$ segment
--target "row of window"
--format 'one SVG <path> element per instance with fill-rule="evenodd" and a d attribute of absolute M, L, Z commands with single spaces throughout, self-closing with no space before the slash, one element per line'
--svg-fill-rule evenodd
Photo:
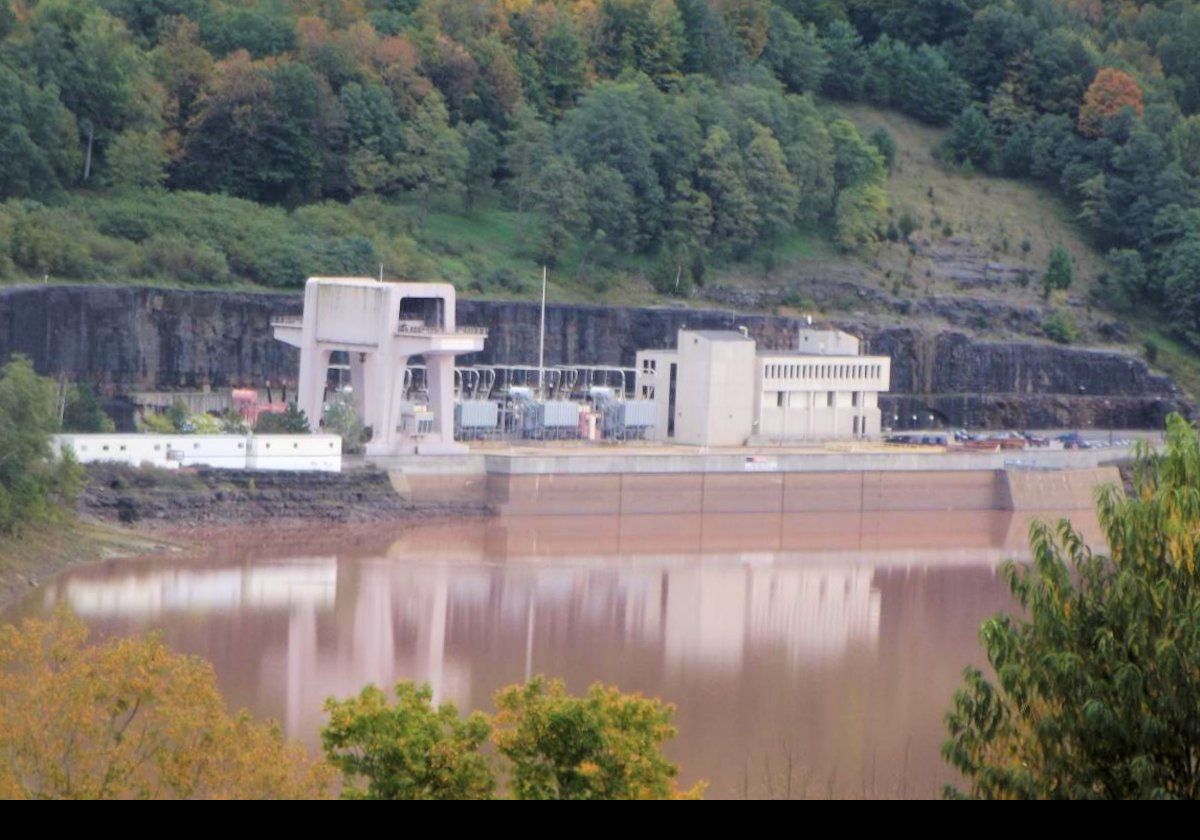
<path fill-rule="evenodd" d="M 764 369 L 764 379 L 853 379 L 878 378 L 882 376 L 882 364 L 765 364 Z"/>
<path fill-rule="evenodd" d="M 163 444 L 154 444 L 153 450 L 157 452 L 162 450 Z M 100 447 L 101 451 L 106 452 L 110 451 L 110 445 L 105 444 Z M 81 452 L 88 452 L 88 444 L 82 444 L 79 448 Z M 127 448 L 126 445 L 122 444 L 118 446 L 118 451 L 124 452 Z M 236 445 L 239 450 L 244 449 L 245 444 L 240 442 Z M 200 443 L 193 443 L 193 450 L 198 450 L 200 447 Z M 298 442 L 293 442 L 293 448 L 298 450 Z M 334 444 L 332 441 L 328 443 L 329 448 L 334 448 Z M 272 444 L 266 443 L 265 448 L 270 449 Z M 164 445 L 169 449 L 170 443 Z"/>
<path fill-rule="evenodd" d="M 790 404 L 785 395 L 791 392 L 779 391 L 776 394 L 776 407 L 784 407 Z M 836 399 L 836 392 L 832 391 L 827 391 L 825 397 L 825 403 L 826 407 L 834 407 Z M 861 396 L 860 392 L 851 392 L 851 407 L 858 407 L 861 402 Z M 814 399 L 813 405 L 815 408 L 816 404 Z"/>

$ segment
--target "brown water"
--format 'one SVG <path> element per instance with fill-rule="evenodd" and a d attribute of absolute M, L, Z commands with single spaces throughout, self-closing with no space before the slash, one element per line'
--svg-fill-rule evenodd
<path fill-rule="evenodd" d="M 680 735 L 669 748 L 687 783 L 706 778 L 710 796 L 931 796 L 954 777 L 939 758 L 945 712 L 964 665 L 981 662 L 976 633 L 981 619 L 1012 604 L 995 566 L 1004 558 L 1024 556 L 1029 515 L 970 513 L 813 514 L 704 516 L 538 517 L 407 526 L 346 526 L 294 533 L 231 532 L 194 556 L 117 561 L 75 569 L 32 594 L 8 616 L 42 614 L 66 602 L 103 636 L 158 628 L 173 648 L 211 659 L 230 703 L 282 721 L 288 734 L 316 745 L 323 699 L 402 678 L 431 682 L 438 698 L 485 710 L 495 689 L 537 673 L 564 677 L 573 691 L 599 680 L 677 703 Z"/>

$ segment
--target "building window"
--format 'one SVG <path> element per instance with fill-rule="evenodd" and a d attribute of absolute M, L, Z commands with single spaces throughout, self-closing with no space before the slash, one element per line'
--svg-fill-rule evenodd
<path fill-rule="evenodd" d="M 777 407 L 784 407 L 784 392 L 780 391 L 776 393 L 777 401 Z"/>
<path fill-rule="evenodd" d="M 851 405 L 856 408 L 859 404 L 859 392 L 852 392 L 851 397 Z"/>
<path fill-rule="evenodd" d="M 853 417 L 853 434 L 857 436 L 860 431 L 860 420 L 858 416 Z"/>
<path fill-rule="evenodd" d="M 835 403 L 835 392 L 831 391 L 827 391 L 827 407 L 833 407 Z"/>
<path fill-rule="evenodd" d="M 103 445 L 101 450 L 106 452 L 109 451 L 109 446 L 107 445 Z"/>

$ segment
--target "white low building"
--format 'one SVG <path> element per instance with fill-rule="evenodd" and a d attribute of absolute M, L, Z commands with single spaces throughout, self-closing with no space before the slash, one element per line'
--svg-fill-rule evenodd
<path fill-rule="evenodd" d="M 648 350 L 637 353 L 636 396 L 657 403 L 655 439 L 704 446 L 737 446 L 754 441 L 849 439 L 878 436 L 882 427 L 878 396 L 889 389 L 890 357 L 861 355 L 859 338 L 841 331 L 804 328 L 798 332 L 797 350 L 778 352 L 757 351 L 756 342 L 741 331 L 679 330 L 676 350 Z"/>
<path fill-rule="evenodd" d="M 80 463 L 119 463 L 137 467 L 145 465 L 167 469 L 186 467 L 247 470 L 341 472 L 342 444 L 340 436 L 329 434 L 170 435 L 158 434 L 67 434 L 54 435 L 52 444 L 56 454 L 69 447 Z"/>

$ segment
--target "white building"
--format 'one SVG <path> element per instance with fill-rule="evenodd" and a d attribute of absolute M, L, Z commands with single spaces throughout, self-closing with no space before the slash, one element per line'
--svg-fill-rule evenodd
<path fill-rule="evenodd" d="M 487 333 L 482 329 L 457 327 L 455 289 L 447 283 L 394 283 L 365 278 L 310 278 L 306 284 L 303 317 L 273 319 L 274 337 L 301 350 L 297 403 L 315 429 L 323 416 L 324 393 L 332 354 L 340 350 L 348 353 L 354 404 L 360 418 L 373 432 L 366 452 L 371 455 L 462 452 L 467 448 L 454 442 L 454 356 L 481 351 Z M 405 399 L 405 377 L 413 357 L 422 357 L 428 383 L 428 402 L 415 403 Z"/>
<path fill-rule="evenodd" d="M 801 440 L 861 438 L 879 435 L 881 423 L 878 395 L 888 390 L 890 379 L 890 357 L 861 355 L 859 339 L 843 331 L 802 328 L 798 334 L 797 351 L 759 352 L 754 341 L 741 331 L 679 330 L 676 350 L 646 350 L 636 354 L 636 396 L 657 403 L 655 439 L 704 446 L 737 446 L 753 440 Z"/>
<path fill-rule="evenodd" d="M 215 435 L 90 433 L 86 434 L 60 434 L 52 437 L 52 447 L 57 454 L 68 447 L 80 463 L 119 463 L 137 467 L 145 465 L 168 469 L 199 466 L 219 469 L 340 472 L 342 457 L 341 437 L 330 434 L 219 434 Z"/>

